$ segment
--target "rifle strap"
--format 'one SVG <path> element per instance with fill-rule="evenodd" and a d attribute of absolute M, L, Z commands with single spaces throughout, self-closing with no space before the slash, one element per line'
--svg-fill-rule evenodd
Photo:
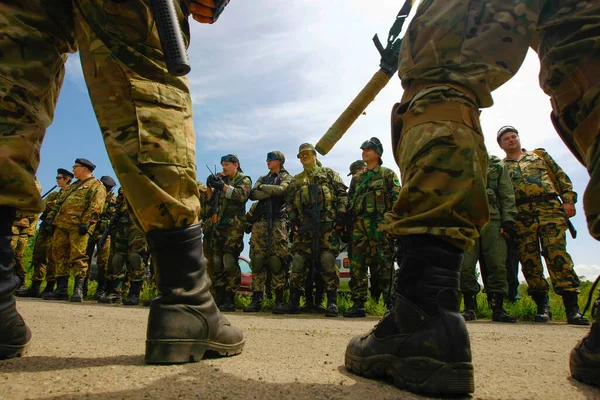
<path fill-rule="evenodd" d="M 59 213 L 62 206 L 68 197 L 80 186 L 84 183 L 91 179 L 95 178 L 93 176 L 91 177 L 86 179 L 82 181 L 79 181 L 69 186 L 69 187 L 66 192 L 64 197 L 61 199 L 60 203 L 57 203 L 56 207 L 58 207 L 56 213 L 54 216 L 55 218 L 58 213 Z"/>
<path fill-rule="evenodd" d="M 556 176 L 552 170 L 543 153 L 541 150 L 536 149 L 532 151 L 543 160 L 545 164 L 547 172 L 557 193 L 559 197 L 562 195 Z"/>
<path fill-rule="evenodd" d="M 372 169 L 367 175 L 363 181 L 359 184 L 353 194 L 353 196 L 350 202 L 350 208 L 352 208 L 355 200 L 360 190 L 375 174 L 375 173 Z"/>

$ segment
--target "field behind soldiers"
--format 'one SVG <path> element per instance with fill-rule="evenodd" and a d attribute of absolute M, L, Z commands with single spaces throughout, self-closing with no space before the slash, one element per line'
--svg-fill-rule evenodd
<path fill-rule="evenodd" d="M 389 383 L 364 379 L 347 372 L 343 365 L 344 348 L 352 336 L 369 330 L 377 321 L 376 317 L 354 320 L 313 316 L 280 317 L 270 313 L 250 314 L 239 312 L 228 314 L 230 321 L 245 332 L 246 346 L 242 354 L 233 358 L 205 360 L 199 363 L 171 366 L 146 366 L 143 361 L 147 308 L 102 305 L 89 301 L 80 304 L 44 301 L 36 299 L 18 299 L 18 308 L 32 329 L 34 336 L 28 353 L 24 358 L 0 361 L 0 398 L 5 399 L 244 399 L 286 398 L 357 399 L 421 398 L 412 394 L 398 390 Z M 468 324 L 472 344 L 476 389 L 473 399 L 569 399 L 600 398 L 600 391 L 570 379 L 568 360 L 570 350 L 589 328 L 572 326 L 561 323 L 537 324 L 530 322 L 511 324 L 492 323 L 488 320 L 479 320 Z"/>

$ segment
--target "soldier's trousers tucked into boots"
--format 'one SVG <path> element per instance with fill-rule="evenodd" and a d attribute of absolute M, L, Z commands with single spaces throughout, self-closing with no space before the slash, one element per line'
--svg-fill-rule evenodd
<path fill-rule="evenodd" d="M 459 313 L 460 295 L 458 291 L 460 270 L 462 261 L 462 251 L 437 238 L 430 236 L 404 236 L 403 240 L 403 252 L 398 259 L 400 267 L 396 281 L 395 300 L 391 309 L 371 332 L 354 337 L 347 346 L 344 363 L 350 371 L 369 378 L 392 376 L 397 387 L 415 392 L 436 395 L 459 395 L 474 392 L 474 380 L 469 337 L 463 317 Z"/>
<path fill-rule="evenodd" d="M 31 337 L 31 332 L 16 309 L 14 294 L 15 289 L 20 285 L 20 279 L 15 275 L 11 264 L 13 257 L 13 250 L 11 244 L 11 239 L 12 233 L 11 229 L 16 213 L 16 209 L 11 207 L 4 206 L 0 206 L 0 360 L 17 357 L 24 355 Z"/>
<path fill-rule="evenodd" d="M 231 325 L 218 309 L 210 292 L 211 283 L 206 271 L 206 260 L 203 254 L 200 225 L 196 224 L 181 228 L 155 230 L 147 233 L 147 240 L 154 264 L 159 295 L 151 304 L 147 332 L 145 360 L 148 363 L 181 363 L 199 361 L 207 351 L 225 356 L 239 354 L 242 350 L 245 342 L 242 332 Z"/>

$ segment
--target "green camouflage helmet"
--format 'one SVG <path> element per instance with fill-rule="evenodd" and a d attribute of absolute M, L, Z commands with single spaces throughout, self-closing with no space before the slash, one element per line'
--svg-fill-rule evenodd
<path fill-rule="evenodd" d="M 317 153 L 315 148 L 312 144 L 308 143 L 304 143 L 300 145 L 297 157 L 300 158 L 300 153 L 302 153 L 304 151 L 311 151 L 316 155 Z"/>
<path fill-rule="evenodd" d="M 279 160 L 281 165 L 283 166 L 285 162 L 285 157 L 283 153 L 279 151 L 275 150 L 268 153 L 267 154 L 267 161 L 278 160 Z"/>
<path fill-rule="evenodd" d="M 349 170 L 350 171 L 348 175 L 347 176 L 353 175 L 354 171 L 361 169 L 365 167 L 366 167 L 366 163 L 362 160 L 356 160 L 350 165 Z"/>

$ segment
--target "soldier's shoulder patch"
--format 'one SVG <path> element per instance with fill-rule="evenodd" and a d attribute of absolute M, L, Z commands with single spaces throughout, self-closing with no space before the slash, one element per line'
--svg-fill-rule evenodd
<path fill-rule="evenodd" d="M 395 175 L 394 174 L 393 181 L 394 185 L 399 187 L 400 186 L 400 182 L 398 177 Z"/>

